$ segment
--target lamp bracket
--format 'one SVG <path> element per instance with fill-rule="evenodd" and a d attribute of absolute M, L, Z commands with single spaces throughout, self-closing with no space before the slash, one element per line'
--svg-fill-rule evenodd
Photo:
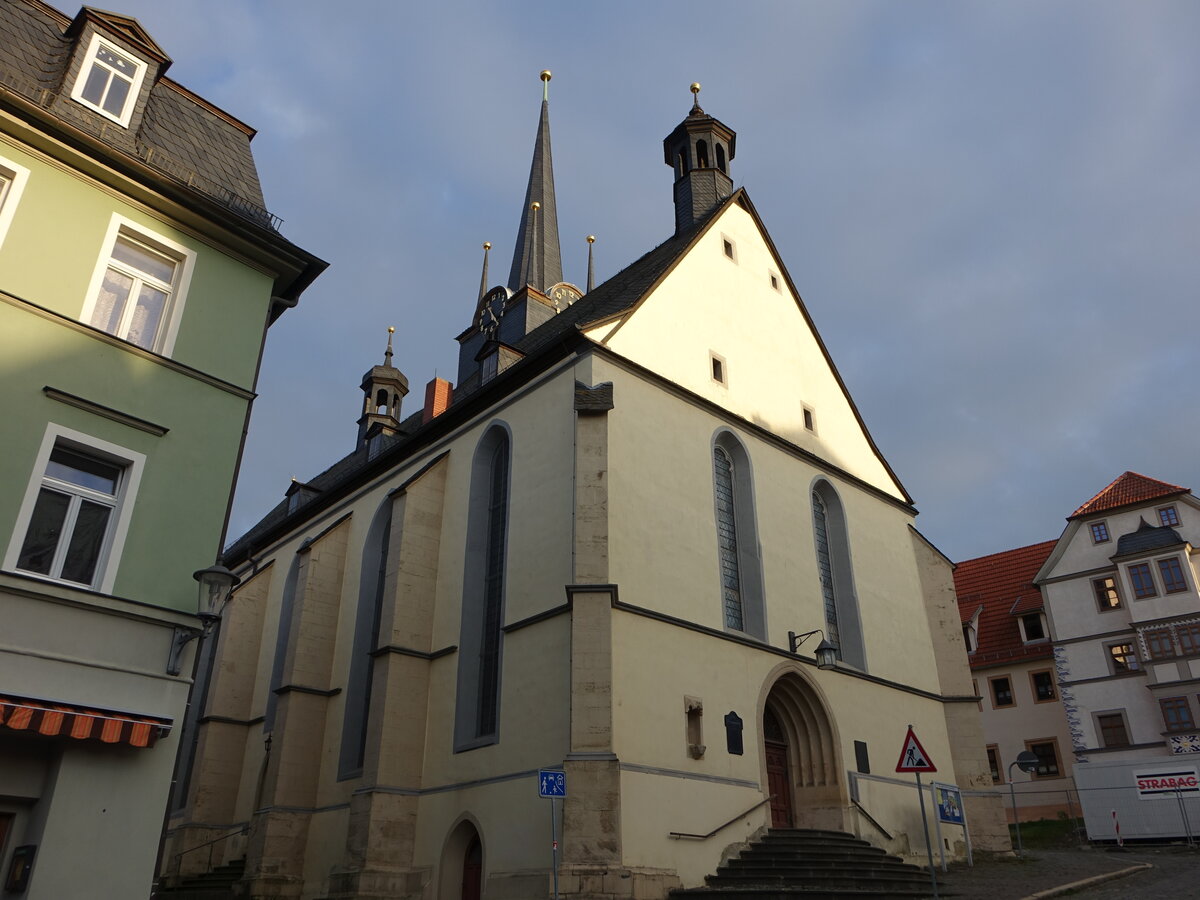
<path fill-rule="evenodd" d="M 203 634 L 200 630 L 176 626 L 174 630 L 173 637 L 166 668 L 166 674 L 173 676 L 180 676 L 182 667 L 181 662 L 182 653 L 186 645 Z"/>

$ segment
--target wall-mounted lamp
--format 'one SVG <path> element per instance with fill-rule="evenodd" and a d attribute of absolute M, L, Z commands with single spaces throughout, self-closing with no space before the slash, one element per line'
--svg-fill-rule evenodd
<path fill-rule="evenodd" d="M 792 631 L 788 631 L 789 649 L 792 654 L 798 654 L 798 648 L 810 637 L 816 634 L 822 634 L 822 639 L 814 651 L 817 662 L 818 668 L 824 670 L 832 670 L 836 667 L 838 647 L 826 639 L 821 629 L 817 629 L 799 635 Z"/>
<path fill-rule="evenodd" d="M 181 657 L 184 647 L 194 639 L 207 636 L 220 618 L 220 611 L 228 601 L 233 588 L 240 582 L 240 578 L 224 566 L 217 564 L 192 573 L 199 586 L 197 615 L 201 622 L 201 630 L 177 627 L 174 632 L 174 636 L 167 664 L 167 675 L 178 676 L 181 670 Z"/>

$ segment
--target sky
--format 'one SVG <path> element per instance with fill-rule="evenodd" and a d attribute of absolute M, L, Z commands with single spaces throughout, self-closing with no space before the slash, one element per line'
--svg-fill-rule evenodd
<path fill-rule="evenodd" d="M 421 406 L 424 386 L 435 374 L 454 381 L 458 334 L 469 322 L 479 287 L 482 241 L 492 241 L 491 282 L 505 281 L 521 209 L 541 98 L 540 69 L 551 68 L 551 127 L 565 278 L 586 283 L 586 234 L 594 234 L 598 283 L 672 234 L 672 180 L 660 143 L 690 109 L 689 83 L 702 82 L 701 105 L 739 133 L 731 174 L 752 198 L 873 437 L 921 511 L 915 525 L 952 561 L 1057 538 L 1072 511 L 1126 470 L 1200 490 L 1197 455 L 1200 248 L 1200 5 L 1194 2 L 843 0 L 795 2 L 408 2 L 404 0 L 111 0 L 115 11 L 136 16 L 174 61 L 169 76 L 258 129 L 254 150 L 269 210 L 283 218 L 283 234 L 331 265 L 270 331 L 228 539 L 236 539 L 281 499 L 291 477 L 309 479 L 354 448 L 362 372 L 382 361 L 387 326 L 396 326 L 395 363 L 411 381 L 405 414 Z"/>

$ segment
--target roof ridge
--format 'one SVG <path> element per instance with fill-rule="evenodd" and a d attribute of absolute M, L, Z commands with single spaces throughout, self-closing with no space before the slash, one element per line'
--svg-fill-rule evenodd
<path fill-rule="evenodd" d="M 1168 496 L 1187 493 L 1190 489 L 1127 470 L 1082 504 L 1067 517 L 1068 521 L 1099 512 L 1142 503 Z"/>
<path fill-rule="evenodd" d="M 960 566 L 972 563 L 981 562 L 985 560 L 1006 556 L 1020 552 L 1057 544 L 1059 539 L 1054 538 L 1018 547 L 1003 551 L 999 551 L 981 556 L 959 561 L 954 564 Z"/>

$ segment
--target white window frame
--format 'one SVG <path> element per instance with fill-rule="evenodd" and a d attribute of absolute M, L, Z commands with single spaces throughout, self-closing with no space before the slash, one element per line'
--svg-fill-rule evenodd
<path fill-rule="evenodd" d="M 7 188 L 0 187 L 0 246 L 2 246 L 6 235 L 13 218 L 30 173 L 29 169 L 14 162 L 0 155 L 0 172 L 9 182 Z"/>
<path fill-rule="evenodd" d="M 73 100 L 124 127 L 128 127 L 139 96 L 147 69 L 147 64 L 128 50 L 110 41 L 106 40 L 98 33 L 94 33 L 83 58 L 70 95 Z M 83 92 L 94 65 L 106 65 L 96 59 L 98 52 L 102 47 L 135 64 L 137 70 L 133 78 L 125 104 L 120 115 L 116 115 L 84 98 Z"/>
<path fill-rule="evenodd" d="M 48 423 L 31 475 L 4 561 L 4 569 L 18 573 L 17 565 L 38 497 L 44 483 L 50 455 L 58 443 L 83 453 L 104 458 L 122 467 L 122 476 L 115 495 L 114 512 L 97 563 L 90 588 L 111 595 L 131 520 L 133 507 L 145 464 L 145 455 L 54 423 Z M 40 574 L 24 572 L 28 576 L 80 588 L 79 583 Z"/>
<path fill-rule="evenodd" d="M 196 256 L 195 252 L 181 244 L 121 215 L 114 213 L 111 219 L 80 315 L 80 321 L 90 326 L 107 270 L 110 266 L 118 238 L 122 237 L 143 244 L 160 253 L 174 258 L 177 264 L 174 280 L 154 342 L 147 350 L 168 357 L 173 351 L 189 288 Z M 113 334 L 117 338 L 125 339 L 123 335 Z"/>
<path fill-rule="evenodd" d="M 1035 610 L 1028 613 L 1018 614 L 1018 622 L 1023 643 L 1038 643 L 1045 642 L 1050 640 L 1050 636 L 1047 619 L 1043 611 L 1039 611 Z M 1041 626 L 1043 634 L 1041 637 L 1034 638 L 1030 638 L 1026 632 L 1025 621 L 1026 617 L 1034 616 L 1036 615 Z"/>

